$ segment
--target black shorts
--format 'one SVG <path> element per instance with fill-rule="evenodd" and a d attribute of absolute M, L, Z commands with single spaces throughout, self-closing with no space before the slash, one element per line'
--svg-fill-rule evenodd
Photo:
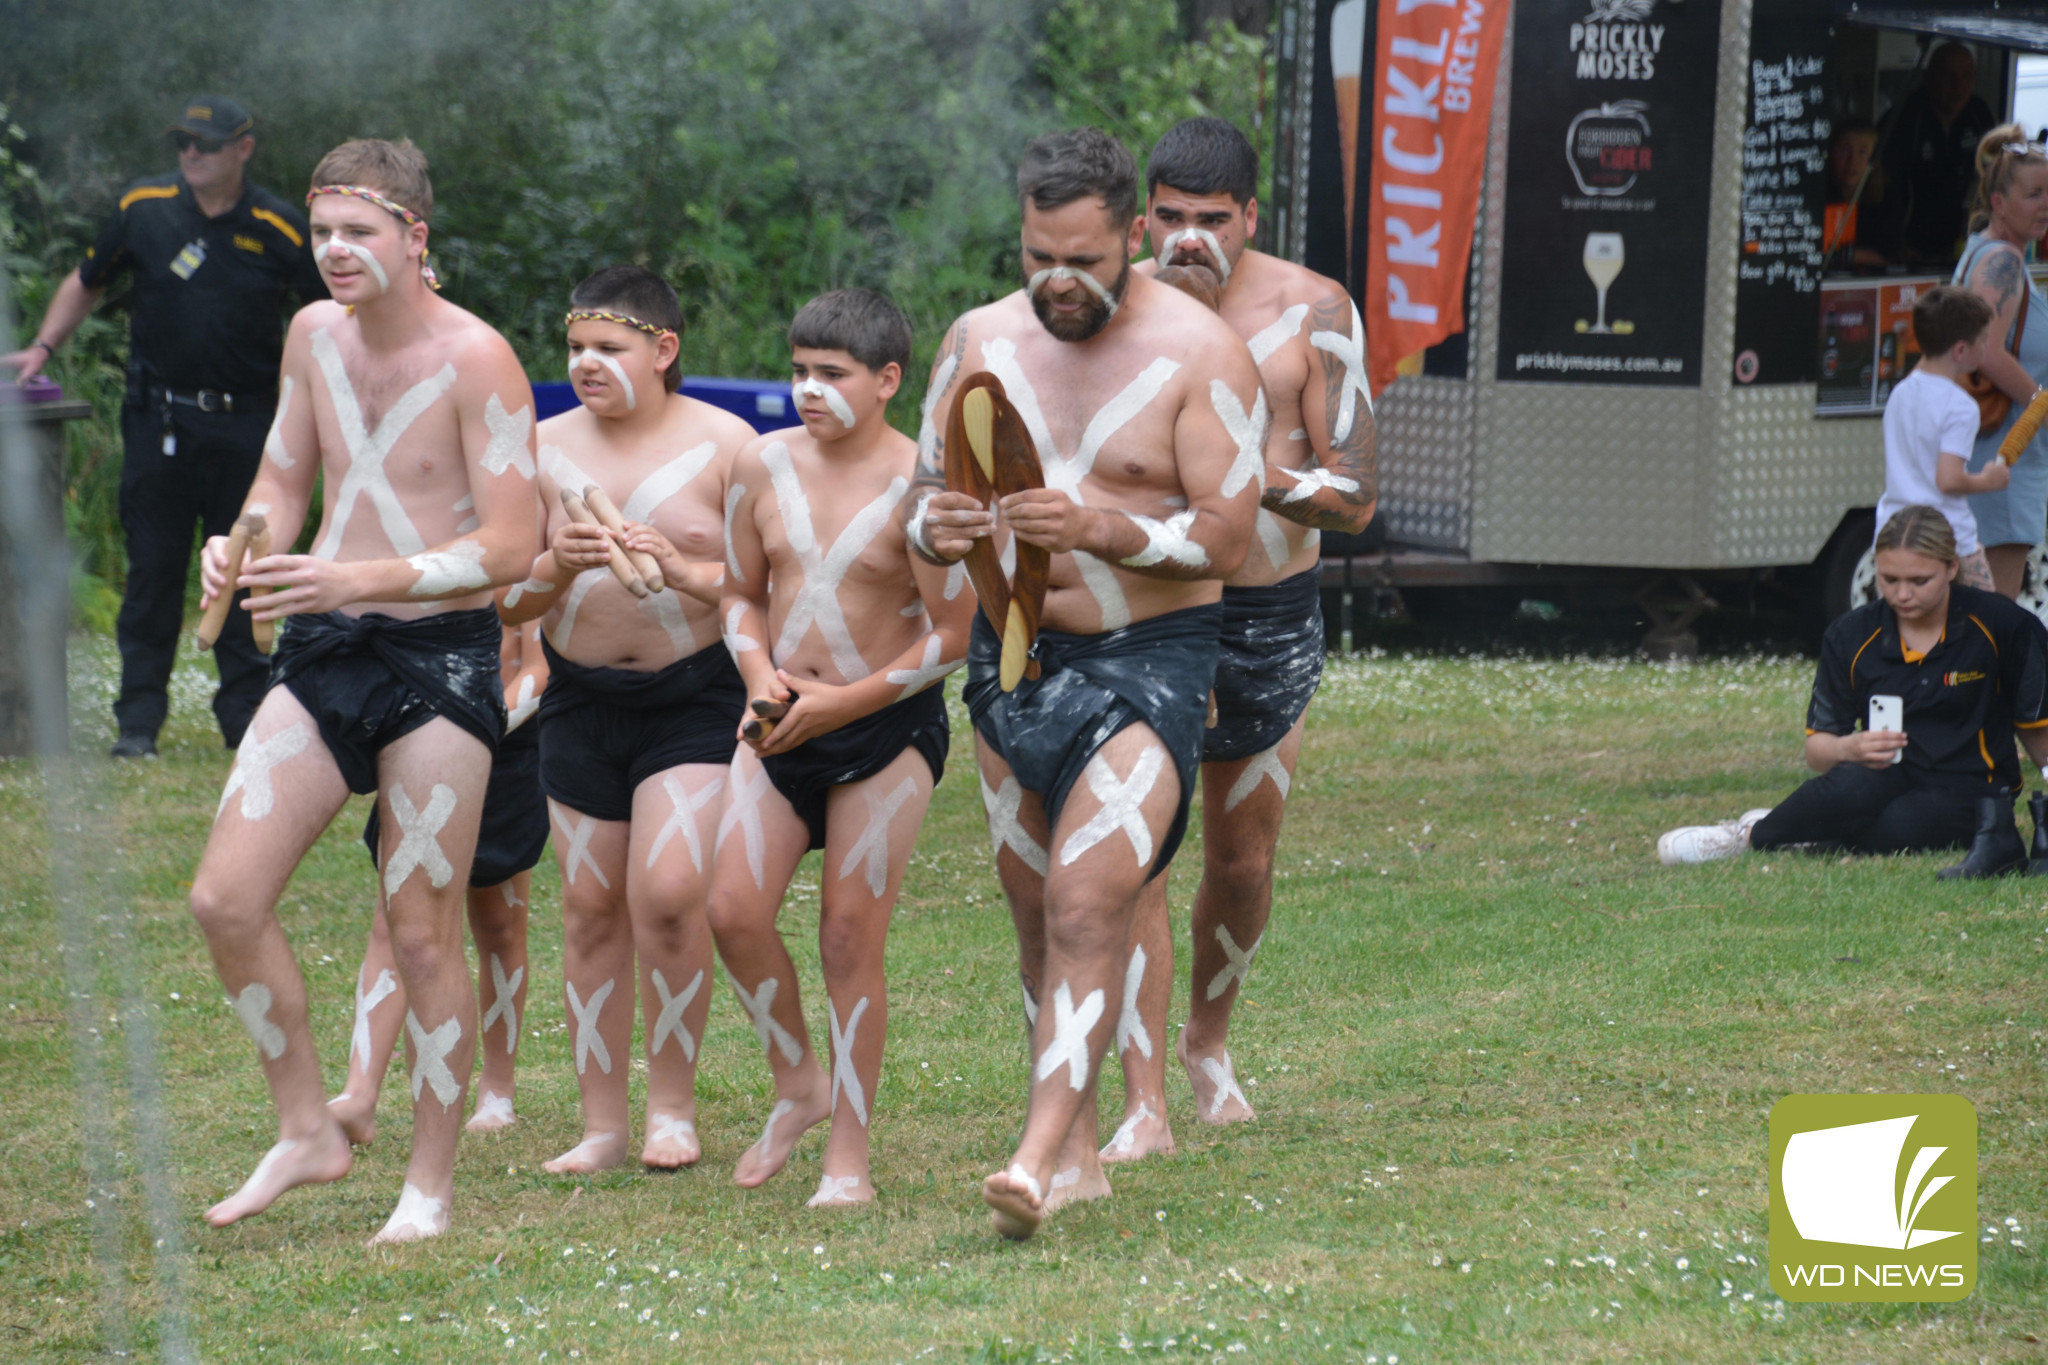
<path fill-rule="evenodd" d="M 499 669 L 502 629 L 495 609 L 486 607 L 403 620 L 375 612 L 354 618 L 338 612 L 284 617 L 271 665 L 270 686 L 285 686 L 310 714 L 349 789 L 360 796 L 377 790 L 377 759 L 381 749 L 439 716 L 450 720 L 495 751 L 506 720 Z"/>
<path fill-rule="evenodd" d="M 864 780 L 882 771 L 907 748 L 915 748 L 928 764 L 935 784 L 942 778 L 951 739 L 942 685 L 934 685 L 786 752 L 761 759 L 771 783 L 787 799 L 808 828 L 810 849 L 825 847 L 827 802 L 831 788 Z"/>
<path fill-rule="evenodd" d="M 1168 613 L 1110 632 L 1090 636 L 1042 629 L 1034 650 L 1042 676 L 1021 681 L 1014 692 L 1003 694 L 998 681 L 1000 641 L 982 613 L 976 612 L 971 635 L 964 696 L 977 731 L 1013 770 L 1021 786 L 1040 795 L 1049 825 L 1056 826 L 1068 792 L 1099 749 L 1124 728 L 1143 722 L 1159 736 L 1179 774 L 1179 803 L 1172 823 L 1154 859 L 1151 876 L 1165 869 L 1183 838 L 1202 752 L 1209 693 L 1215 676 L 1221 608 L 1211 604 Z"/>
<path fill-rule="evenodd" d="M 583 665 L 564 659 L 542 640 L 551 671 L 536 714 L 540 733 L 540 784 L 546 795 L 571 809 L 601 820 L 630 821 L 634 791 L 647 779 L 682 764 L 729 765 L 746 699 L 745 686 L 724 643 L 714 644 L 653 673 Z"/>
<path fill-rule="evenodd" d="M 1318 569 L 1311 569 L 1273 585 L 1261 587 L 1224 587 L 1218 659 L 1214 685 L 1219 722 L 1204 734 L 1204 762 L 1230 762 L 1246 759 L 1276 747 L 1306 710 L 1320 683 L 1326 648 Z"/>
<path fill-rule="evenodd" d="M 536 866 L 545 850 L 549 834 L 549 820 L 539 781 L 539 743 L 536 727 L 528 724 L 504 736 L 494 756 L 480 819 L 478 838 L 468 882 L 472 888 L 495 887 Z M 381 820 L 378 807 L 373 805 L 366 819 L 362 837 L 374 865 L 377 859 Z"/>

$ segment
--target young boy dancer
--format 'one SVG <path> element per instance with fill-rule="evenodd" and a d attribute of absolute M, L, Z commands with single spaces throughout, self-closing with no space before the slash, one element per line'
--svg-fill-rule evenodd
<path fill-rule="evenodd" d="M 912 332 L 899 310 L 881 295 L 853 288 L 821 295 L 797 313 L 790 330 L 795 397 L 803 426 L 756 439 L 736 460 L 727 485 L 729 552 L 723 609 L 726 634 L 757 715 L 774 718 L 763 736 L 749 738 L 733 759 L 728 805 L 719 827 L 710 916 L 720 952 L 769 1058 L 778 1095 L 760 1137 L 734 1171 L 738 1185 L 756 1187 L 782 1169 L 801 1134 L 829 1116 L 833 1119 L 814 1207 L 873 1201 L 868 1136 L 887 1026 L 884 939 L 903 874 L 949 743 L 941 679 L 963 662 L 971 594 L 944 595 L 946 571 L 911 557 L 896 515 L 916 466 L 916 446 L 886 425 L 885 411 L 909 360 Z M 791 959 L 775 927 L 776 913 L 799 859 L 822 847 L 820 949 L 832 1043 L 829 1080 L 812 1051 Z"/>
<path fill-rule="evenodd" d="M 484 1010 L 479 1031 L 483 1060 L 475 1110 L 465 1128 L 474 1133 L 497 1131 L 514 1120 L 514 1064 L 528 988 L 527 911 L 531 871 L 545 848 L 550 823 L 539 785 L 537 727 L 530 724 L 548 675 L 536 624 L 502 630 L 500 669 L 508 720 L 492 763 L 466 899 L 467 919 L 477 949 L 479 990 Z M 376 912 L 357 984 L 345 1087 L 328 1105 L 353 1144 L 366 1145 L 375 1140 L 377 1103 L 388 1064 L 401 1033 L 406 1004 L 390 942 L 387 899 L 378 862 L 382 825 L 374 806 L 365 822 L 363 838 L 379 874 Z"/>
<path fill-rule="evenodd" d="M 540 471 L 551 546 L 534 562 L 529 579 L 503 595 L 508 621 L 542 615 L 550 679 L 539 708 L 542 784 L 549 800 L 563 882 L 565 996 L 584 1117 L 581 1140 L 544 1166 L 553 1173 L 590 1172 L 620 1165 L 627 1157 L 630 1054 L 636 994 L 644 1012 L 648 1070 L 642 1163 L 670 1169 L 698 1160 L 693 1084 L 715 962 L 704 912 L 711 835 L 721 807 L 744 696 L 741 679 L 719 637 L 716 586 L 725 541 L 721 493 L 726 467 L 753 432 L 741 419 L 679 392 L 681 311 L 672 288 L 641 266 L 602 269 L 574 289 L 567 317 L 569 372 L 582 405 L 540 425 Z M 569 519 L 562 495 L 581 497 L 600 488 L 661 568 L 658 588 L 638 597 L 609 568 L 617 541 L 598 526 Z"/>
<path fill-rule="evenodd" d="M 489 589 L 525 575 L 535 548 L 531 393 L 513 350 L 489 326 L 433 293 L 426 251 L 433 196 L 425 159 L 412 144 L 359 140 L 334 149 L 317 166 L 309 199 L 313 245 L 332 299 L 300 310 L 288 332 L 276 421 L 244 510 L 266 515 L 275 546 L 295 543 L 318 475 L 324 475 L 324 510 L 311 555 L 278 554 L 245 563 L 236 583 L 225 581 L 227 540 L 210 539 L 202 561 L 207 596 L 251 586 L 272 590 L 247 604 L 256 618 L 281 620 L 270 688 L 244 740 L 193 884 L 190 902 L 235 1011 L 257 1046 L 279 1115 L 279 1137 L 241 1189 L 206 1213 L 220 1227 L 262 1210 L 289 1188 L 343 1177 L 352 1163 L 347 1137 L 325 1102 L 302 977 L 273 908 L 291 873 L 351 793 L 377 792 L 383 829 L 380 861 L 413 1058 L 414 1144 L 401 1199 L 375 1242 L 430 1238 L 448 1227 L 462 1099 L 474 1057 L 476 1002 L 462 954 L 460 909 L 493 753 L 506 722 L 499 678 L 500 626 Z"/>

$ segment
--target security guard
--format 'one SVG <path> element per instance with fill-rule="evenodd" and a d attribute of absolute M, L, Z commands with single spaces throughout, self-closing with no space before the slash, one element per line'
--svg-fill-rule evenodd
<path fill-rule="evenodd" d="M 195 520 L 208 536 L 228 533 L 253 480 L 276 404 L 287 290 L 304 303 L 325 297 L 302 211 L 243 178 L 254 144 L 251 114 L 231 98 L 208 95 L 190 100 L 170 129 L 180 170 L 129 185 L 80 267 L 61 283 L 30 346 L 0 360 L 28 379 L 71 336 L 119 272 L 130 271 L 131 354 L 122 423 L 125 456 L 119 502 L 128 560 L 127 589 L 117 623 L 123 682 L 114 709 L 119 731 L 114 757 L 151 757 L 168 709 L 167 683 L 176 657 Z M 221 683 L 212 704 L 226 744 L 236 748 L 264 691 L 268 664 L 254 646 L 246 613 L 236 610 L 214 650 Z"/>

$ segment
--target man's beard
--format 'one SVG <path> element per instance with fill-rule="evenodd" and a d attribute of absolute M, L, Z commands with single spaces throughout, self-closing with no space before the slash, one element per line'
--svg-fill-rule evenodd
<path fill-rule="evenodd" d="M 1049 271 L 1026 279 L 1025 287 L 1036 316 L 1047 332 L 1062 342 L 1081 342 L 1096 336 L 1108 325 L 1125 296 L 1130 278 L 1130 264 L 1126 259 L 1106 300 L 1097 293 L 1101 285 L 1084 272 L 1075 269 L 1072 273 L 1083 280 L 1083 300 L 1079 311 L 1071 314 L 1056 313 L 1044 296 L 1043 287 L 1051 281 L 1038 279 Z"/>

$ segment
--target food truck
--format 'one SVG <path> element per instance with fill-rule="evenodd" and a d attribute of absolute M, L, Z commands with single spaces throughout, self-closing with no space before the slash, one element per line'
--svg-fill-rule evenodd
<path fill-rule="evenodd" d="M 1909 319 L 1918 291 L 1949 278 L 1957 248 L 1884 260 L 1845 247 L 1841 207 L 1828 207 L 1831 131 L 1854 120 L 1892 138 L 1944 45 L 1961 44 L 1974 59 L 1974 95 L 1994 124 L 2030 112 L 2048 73 L 2048 5 L 1940 6 L 1885 0 L 1518 0 L 1292 0 L 1276 17 L 1280 63 L 1267 239 L 1276 252 L 1351 284 L 1374 352 L 1384 545 L 1328 538 L 1325 583 L 1362 606 L 1365 593 L 1440 604 L 1454 588 L 1510 600 L 1583 592 L 1635 599 L 1650 612 L 1662 647 L 1683 653 L 1686 622 L 1716 601 L 1762 591 L 1796 595 L 1822 623 L 1869 589 L 1868 549 L 1883 478 L 1881 408 L 1916 359 Z M 2030 604 L 2048 609 L 2039 554 L 2030 572 Z"/>

